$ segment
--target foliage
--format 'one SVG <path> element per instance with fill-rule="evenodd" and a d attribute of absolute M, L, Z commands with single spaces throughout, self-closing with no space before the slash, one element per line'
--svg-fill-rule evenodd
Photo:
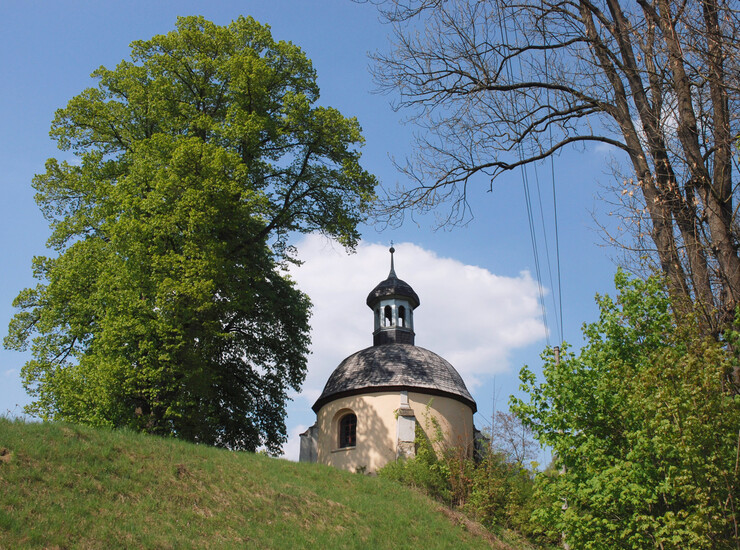
<path fill-rule="evenodd" d="M 357 228 L 374 196 L 375 179 L 360 167 L 357 147 L 363 143 L 358 122 L 331 108 L 315 106 L 319 93 L 312 64 L 295 44 L 273 41 L 269 28 L 243 16 L 224 28 L 197 17 L 178 18 L 176 31 L 131 44 L 131 58 L 111 70 L 101 67 L 92 74 L 99 86 L 85 90 L 57 112 L 50 131 L 60 148 L 77 156 L 73 162 L 48 160 L 45 173 L 35 176 L 36 199 L 53 230 L 48 244 L 58 256 L 34 258 L 33 269 L 39 285 L 22 291 L 13 304 L 20 309 L 11 322 L 5 346 L 22 351 L 30 345 L 34 357 L 22 368 L 25 387 L 36 400 L 26 410 L 45 419 L 62 419 L 95 425 L 123 426 L 238 449 L 265 447 L 274 454 L 286 439 L 284 416 L 288 389 L 298 389 L 305 376 L 310 302 L 280 270 L 291 251 L 287 240 L 290 233 L 320 231 L 353 248 L 358 238 Z"/>
<path fill-rule="evenodd" d="M 377 472 L 380 477 L 390 479 L 421 490 L 451 507 L 456 507 L 491 531 L 500 534 L 507 530 L 515 531 L 528 537 L 530 541 L 546 543 L 553 542 L 529 521 L 534 501 L 532 472 L 519 463 L 512 461 L 507 453 L 485 450 L 478 460 L 471 457 L 467 447 L 446 447 L 439 424 L 428 416 L 431 426 L 427 427 L 431 437 L 417 423 L 416 430 L 416 453 L 414 457 L 389 463 Z"/>
<path fill-rule="evenodd" d="M 537 506 L 538 499 L 547 496 L 534 493 L 533 471 L 526 468 L 521 463 L 512 462 L 507 455 L 497 452 L 488 452 L 471 470 L 471 477 L 468 488 L 468 494 L 463 506 L 464 510 L 474 519 L 493 531 L 499 531 L 503 528 L 513 529 L 526 537 L 529 541 L 547 545 L 557 541 L 559 537 L 550 537 L 538 524 L 531 522 L 531 514 Z"/>
<path fill-rule="evenodd" d="M 450 471 L 445 462 L 439 460 L 433 446 L 432 442 L 420 425 L 416 423 L 415 443 L 416 453 L 414 457 L 389 463 L 377 472 L 379 477 L 389 479 L 423 490 L 430 496 L 449 504 L 452 499 L 452 489 L 450 485 Z"/>
<path fill-rule="evenodd" d="M 740 429 L 740 400 L 732 373 L 738 362 L 738 335 L 730 332 L 723 343 L 703 337 L 694 319 L 674 320 L 667 294 L 660 279 L 632 280 L 621 272 L 615 277 L 619 298 L 599 297 L 600 321 L 584 326 L 587 343 L 578 356 L 566 352 L 558 365 L 549 351 L 545 356 L 544 383 L 538 384 L 533 373 L 525 367 L 521 372 L 522 388 L 529 396 L 529 403 L 514 398 L 513 408 L 534 431 L 541 444 L 552 447 L 560 474 L 538 475 L 537 489 L 549 506 L 538 506 L 534 516 L 554 536 L 561 532 L 573 548 L 740 548 L 738 525 Z"/>
<path fill-rule="evenodd" d="M 500 174 L 526 168 L 570 149 L 583 149 L 599 144 L 617 154 L 620 197 L 624 200 L 626 250 L 647 256 L 664 274 L 677 308 L 696 300 L 703 307 L 701 321 L 717 334 L 727 326 L 740 299 L 740 254 L 736 200 L 740 199 L 734 146 L 740 131 L 740 69 L 740 10 L 735 2 L 704 0 L 700 2 L 593 0 L 488 0 L 377 0 L 383 18 L 393 26 L 392 51 L 376 55 L 376 77 L 382 89 L 398 93 L 398 104 L 420 128 L 416 153 L 402 169 L 412 178 L 412 186 L 391 197 L 391 212 L 411 207 L 425 211 L 448 199 L 453 207 L 444 221 L 462 221 L 470 211 L 466 193 L 476 184 L 492 188 Z"/>
<path fill-rule="evenodd" d="M 418 492 L 371 476 L 360 476 L 318 464 L 296 463 L 267 457 L 260 453 L 235 452 L 122 430 L 101 429 L 63 423 L 24 423 L 0 417 L 0 547 L 5 548 L 178 548 L 303 548 L 392 549 L 405 545 L 422 548 L 490 548 L 489 538 L 465 528 L 442 514 L 438 504 Z"/>

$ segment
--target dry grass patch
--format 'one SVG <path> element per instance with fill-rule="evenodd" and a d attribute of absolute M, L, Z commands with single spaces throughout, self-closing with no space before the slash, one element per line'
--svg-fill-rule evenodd
<path fill-rule="evenodd" d="M 9 449 L 4 448 L 0 448 L 0 463 L 9 463 L 12 459 L 12 454 Z"/>

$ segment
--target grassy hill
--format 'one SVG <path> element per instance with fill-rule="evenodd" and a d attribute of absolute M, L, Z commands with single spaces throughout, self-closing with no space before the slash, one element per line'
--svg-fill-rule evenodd
<path fill-rule="evenodd" d="M 343 472 L 315 464 L 300 464 L 247 453 L 233 452 L 127 432 L 93 429 L 74 425 L 27 423 L 0 418 L 0 548 L 408 548 L 509 548 L 475 525 L 455 516 L 421 494 L 382 479 Z"/>

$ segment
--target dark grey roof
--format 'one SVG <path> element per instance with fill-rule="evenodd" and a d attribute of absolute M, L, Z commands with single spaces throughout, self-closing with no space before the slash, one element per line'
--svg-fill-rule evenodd
<path fill-rule="evenodd" d="M 459 374 L 450 363 L 438 355 L 426 349 L 408 344 L 387 344 L 367 348 L 347 357 L 332 373 L 321 395 L 312 408 L 316 413 L 325 403 L 341 397 L 358 394 L 394 390 L 409 390 L 444 396 L 456 399 L 470 406 L 474 413 L 478 409 Z"/>
<path fill-rule="evenodd" d="M 412 308 L 418 307 L 420 303 L 418 296 L 409 284 L 402 280 L 398 279 L 392 270 L 391 273 L 387 279 L 379 283 L 368 295 L 366 302 L 369 307 L 374 308 L 375 303 L 383 297 L 397 296 L 406 298 L 410 301 Z"/>

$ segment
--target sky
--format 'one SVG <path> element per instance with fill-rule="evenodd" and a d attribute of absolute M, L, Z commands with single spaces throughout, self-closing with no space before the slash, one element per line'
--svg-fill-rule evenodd
<path fill-rule="evenodd" d="M 416 343 L 445 357 L 460 372 L 479 407 L 474 421 L 480 429 L 490 422 L 492 409 L 507 409 L 509 395 L 518 393 L 518 371 L 525 364 L 539 372 L 543 347 L 560 342 L 559 312 L 562 300 L 562 336 L 577 349 L 581 344 L 581 324 L 596 319 L 595 294 L 613 292 L 614 250 L 604 246 L 597 221 L 608 224 L 608 207 L 596 198 L 612 180 L 606 166 L 611 154 L 602 147 L 580 152 L 567 152 L 555 159 L 555 182 L 550 177 L 550 164 L 540 166 L 529 176 L 542 190 L 533 215 L 538 232 L 545 314 L 543 318 L 521 174 L 505 174 L 489 189 L 488 182 L 475 182 L 468 193 L 473 212 L 466 226 L 436 229 L 436 215 L 408 216 L 399 228 L 370 223 L 362 227 L 363 239 L 354 255 L 319 235 L 298 236 L 294 243 L 304 264 L 290 274 L 313 301 L 312 348 L 305 384 L 288 405 L 286 458 L 296 460 L 298 455 L 298 435 L 316 420 L 311 407 L 333 369 L 348 355 L 372 344 L 373 312 L 364 304 L 368 292 L 389 274 L 389 246 L 394 242 L 396 274 L 415 289 L 422 303 L 415 313 Z M 129 43 L 173 30 L 177 16 L 201 15 L 222 26 L 243 14 L 270 25 L 274 39 L 297 43 L 314 63 L 321 92 L 320 102 L 360 121 L 366 141 L 362 163 L 387 189 L 408 183 L 392 163 L 411 154 L 415 129 L 390 107 L 393 96 L 376 93 L 367 53 L 388 49 L 390 29 L 380 23 L 374 6 L 344 0 L 186 1 L 46 1 L 4 0 L 0 5 L 4 31 L 0 37 L 0 185 L 0 333 L 7 334 L 7 325 L 15 311 L 11 303 L 21 289 L 35 285 L 30 266 L 33 256 L 47 254 L 48 226 L 34 202 L 33 175 L 42 172 L 47 158 L 61 155 L 47 134 L 55 111 L 94 82 L 88 75 L 101 65 L 111 68 L 129 55 Z M 0 348 L 0 413 L 16 417 L 30 401 L 20 382 L 20 369 L 31 355 Z M 557 198 L 561 286 L 557 275 L 552 188 Z"/>

